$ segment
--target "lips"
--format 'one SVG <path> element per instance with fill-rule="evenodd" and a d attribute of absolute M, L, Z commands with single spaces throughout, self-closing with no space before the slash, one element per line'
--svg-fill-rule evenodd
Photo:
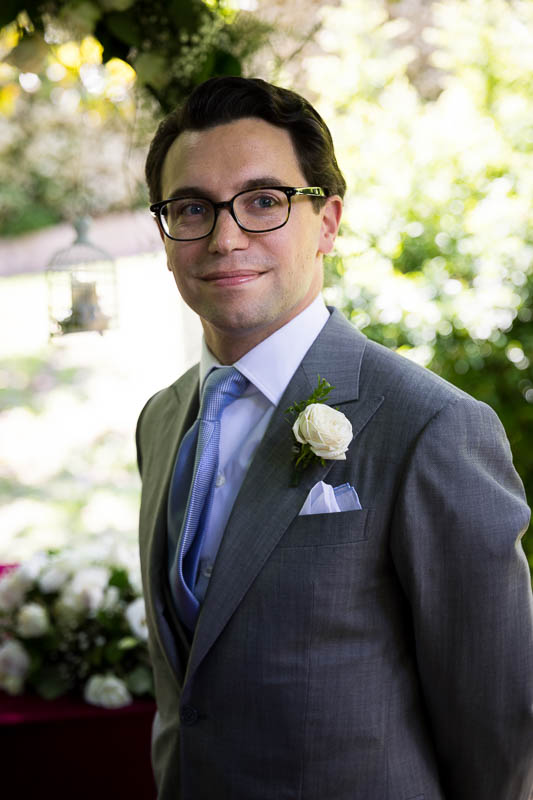
<path fill-rule="evenodd" d="M 260 277 L 263 273 L 255 270 L 231 270 L 229 271 L 215 271 L 200 277 L 200 280 L 218 286 L 231 286 L 243 284 L 255 280 Z"/>

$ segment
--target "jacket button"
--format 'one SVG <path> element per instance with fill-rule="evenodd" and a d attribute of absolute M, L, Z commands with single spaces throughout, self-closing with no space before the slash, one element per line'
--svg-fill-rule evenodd
<path fill-rule="evenodd" d="M 198 713 L 197 709 L 190 705 L 186 705 L 181 708 L 180 714 L 180 719 L 183 724 L 189 726 L 193 725 L 197 722 L 198 718 Z"/>

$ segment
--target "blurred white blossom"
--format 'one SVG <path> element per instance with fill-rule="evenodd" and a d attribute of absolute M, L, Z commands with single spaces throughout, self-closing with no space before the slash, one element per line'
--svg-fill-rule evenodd
<path fill-rule="evenodd" d="M 20 608 L 16 617 L 16 629 L 18 634 L 23 638 L 28 638 L 39 637 L 46 633 L 49 628 L 49 618 L 47 610 L 41 605 L 37 603 L 28 603 Z"/>
<path fill-rule="evenodd" d="M 20 570 L 16 569 L 3 574 L 0 578 L 0 612 L 9 612 L 20 606 L 24 599 L 27 591 L 32 581 Z"/>
<path fill-rule="evenodd" d="M 63 591 L 63 598 L 66 598 L 67 604 L 93 615 L 103 604 L 106 590 L 110 576 L 109 569 L 103 566 L 90 566 L 83 569 L 76 573 L 70 582 Z"/>
<path fill-rule="evenodd" d="M 30 659 L 28 654 L 24 647 L 16 640 L 10 639 L 0 644 L 0 688 L 11 694 L 18 694 L 22 691 L 25 679 L 29 669 L 30 663 Z"/>
<path fill-rule="evenodd" d="M 86 684 L 84 691 L 84 699 L 91 704 L 107 708 L 117 708 L 122 707 L 131 703 L 132 697 L 127 688 L 124 682 L 112 675 L 93 675 Z"/>
<path fill-rule="evenodd" d="M 144 598 L 140 597 L 131 603 L 127 608 L 125 614 L 127 620 L 135 636 L 144 641 L 147 641 L 148 637 L 148 631 L 146 619 L 146 614 Z"/>
<path fill-rule="evenodd" d="M 0 577 L 0 688 L 11 693 L 23 692 L 27 681 L 43 697 L 54 698 L 71 691 L 84 689 L 89 701 L 113 708 L 131 702 L 132 694 L 141 696 L 153 693 L 151 671 L 149 662 L 144 601 L 138 590 L 139 566 L 131 549 L 116 542 L 112 536 L 103 536 L 48 554 L 39 553 Z M 27 641 L 30 657 L 18 639 Z"/>

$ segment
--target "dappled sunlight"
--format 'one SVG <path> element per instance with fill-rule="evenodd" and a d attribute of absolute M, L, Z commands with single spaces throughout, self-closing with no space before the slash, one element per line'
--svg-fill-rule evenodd
<path fill-rule="evenodd" d="M 521 6 L 513 11 L 504 2 L 476 3 L 476 12 L 462 3 L 436 4 L 433 27 L 425 28 L 424 35 L 434 46 L 433 61 L 443 71 L 440 90 L 434 102 L 425 102 L 407 78 L 407 68 L 414 54 L 394 44 L 398 20 L 388 21 L 383 6 L 359 0 L 345 0 L 337 6 L 321 8 L 323 53 L 304 60 L 310 88 L 331 125 L 340 163 L 348 182 L 344 221 L 337 249 L 342 258 L 342 270 L 333 273 L 328 297 L 350 309 L 355 321 L 401 324 L 407 341 L 414 347 L 425 346 L 426 363 L 431 363 L 434 343 L 445 318 L 476 339 L 487 339 L 510 328 L 525 297 L 523 289 L 532 261 L 532 249 L 526 233 L 531 214 L 531 169 L 528 155 L 509 134 L 507 122 L 519 112 L 531 115 L 533 106 L 523 78 L 533 50 L 532 14 Z M 497 49 L 505 42 L 504 52 L 514 55 L 507 64 Z M 490 71 L 494 72 L 492 96 L 486 95 Z M 514 100 L 505 103 L 507 81 Z"/>

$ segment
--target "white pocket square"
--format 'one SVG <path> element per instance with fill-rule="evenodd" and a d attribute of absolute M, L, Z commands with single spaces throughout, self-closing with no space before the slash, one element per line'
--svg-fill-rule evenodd
<path fill-rule="evenodd" d="M 307 515 L 325 513 L 333 513 L 337 512 L 362 509 L 357 493 L 353 487 L 347 483 L 334 487 L 321 481 L 312 487 L 300 512 L 299 515 Z"/>

